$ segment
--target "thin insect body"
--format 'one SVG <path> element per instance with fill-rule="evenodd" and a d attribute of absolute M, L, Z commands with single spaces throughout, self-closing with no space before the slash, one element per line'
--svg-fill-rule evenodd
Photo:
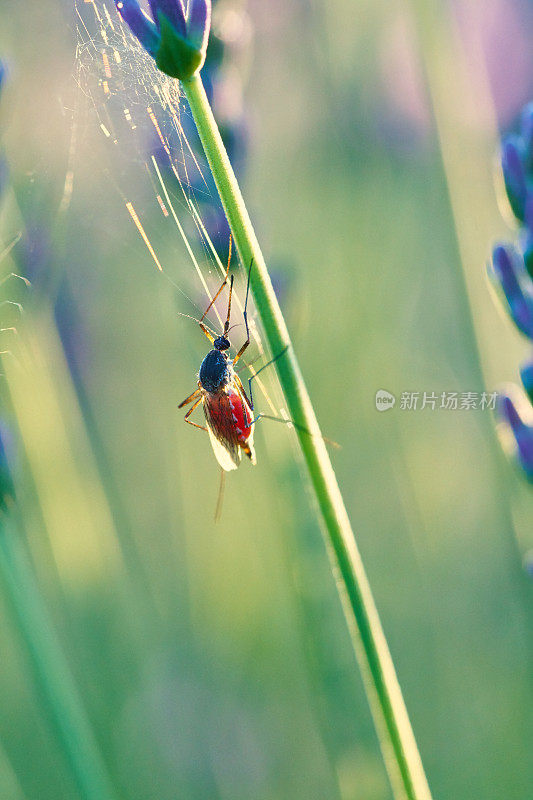
<path fill-rule="evenodd" d="M 228 282 L 231 254 L 231 247 L 224 280 L 199 321 L 200 327 L 213 346 L 212 350 L 206 355 L 200 367 L 198 378 L 198 387 L 192 394 L 179 404 L 179 408 L 191 405 L 184 418 L 187 423 L 208 432 L 215 456 L 223 470 L 229 471 L 238 468 L 243 454 L 249 458 L 252 464 L 257 463 L 253 441 L 254 427 L 253 405 L 246 392 L 239 376 L 235 370 L 235 366 L 250 343 L 250 339 L 247 315 L 247 305 L 249 293 L 250 266 L 243 316 L 246 328 L 246 340 L 232 360 L 227 353 L 230 347 L 229 335 L 234 276 L 231 274 L 227 314 L 222 334 L 214 337 L 203 320 L 221 293 Z M 205 415 L 206 426 L 200 425 L 190 419 L 191 413 L 202 403 Z"/>
<path fill-rule="evenodd" d="M 234 275 L 230 276 L 230 284 L 227 315 L 222 334 L 214 336 L 203 320 L 227 284 L 231 257 L 231 246 L 224 280 L 198 322 L 200 327 L 213 346 L 202 362 L 198 377 L 198 388 L 179 404 L 179 409 L 191 405 L 184 418 L 187 423 L 208 432 L 215 456 L 224 471 L 237 469 L 244 453 L 253 464 L 257 463 L 253 440 L 255 423 L 262 417 L 290 424 L 291 421 L 260 414 L 254 417 L 254 406 L 252 392 L 252 380 L 286 352 L 286 348 L 248 379 L 249 396 L 246 392 L 235 367 L 250 343 L 247 309 L 252 261 L 249 268 L 243 315 L 246 329 L 246 339 L 232 360 L 227 353 L 231 345 L 229 337 Z M 191 414 L 202 403 L 206 421 L 206 427 L 190 419 Z"/>

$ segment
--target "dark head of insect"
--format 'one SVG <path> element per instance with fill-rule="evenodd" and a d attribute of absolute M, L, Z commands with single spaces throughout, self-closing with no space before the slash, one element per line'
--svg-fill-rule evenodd
<path fill-rule="evenodd" d="M 231 345 L 229 340 L 223 335 L 216 338 L 213 343 L 214 348 L 219 351 L 223 351 L 229 349 Z"/>

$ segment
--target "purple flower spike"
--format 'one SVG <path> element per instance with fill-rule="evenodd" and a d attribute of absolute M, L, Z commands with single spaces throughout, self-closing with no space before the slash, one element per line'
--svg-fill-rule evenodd
<path fill-rule="evenodd" d="M 494 249 L 492 262 L 495 274 L 500 283 L 508 303 L 511 315 L 517 326 L 529 339 L 533 340 L 533 284 L 526 271 L 523 261 L 517 252 L 510 246 L 497 245 Z"/>
<path fill-rule="evenodd" d="M 526 408 L 525 403 L 516 395 L 514 400 L 507 394 L 499 397 L 497 408 L 497 412 L 504 427 L 507 427 L 512 434 L 514 445 L 515 454 L 529 481 L 533 483 L 533 426 L 526 423 L 523 418 Z"/>
<path fill-rule="evenodd" d="M 521 229 L 519 235 L 519 244 L 527 272 L 533 280 L 533 190 L 529 192 L 525 207 L 524 225 Z"/>
<path fill-rule="evenodd" d="M 519 220 L 523 222 L 525 213 L 525 206 L 528 192 L 525 168 L 525 157 L 522 140 L 515 136 L 509 136 L 503 142 L 501 159 L 505 185 L 508 197 L 513 213 Z"/>
<path fill-rule="evenodd" d="M 118 11 L 122 18 L 147 52 L 154 58 L 160 45 L 160 37 L 156 25 L 140 7 L 137 0 L 115 0 L 115 4 Z"/>
<path fill-rule="evenodd" d="M 150 9 L 153 16 L 153 21 L 144 13 L 137 0 L 115 0 L 117 9 L 136 37 L 151 56 L 155 59 L 157 67 L 163 72 L 180 80 L 189 80 L 204 64 L 211 21 L 211 0 L 189 0 L 189 12 L 186 17 L 182 0 L 149 0 Z"/>

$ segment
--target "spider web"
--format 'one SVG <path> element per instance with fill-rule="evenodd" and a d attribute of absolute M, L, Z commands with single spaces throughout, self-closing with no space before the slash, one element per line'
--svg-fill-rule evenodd
<path fill-rule="evenodd" d="M 110 151 L 113 186 L 158 271 L 194 308 L 194 317 L 199 318 L 225 275 L 225 267 L 219 255 L 223 234 L 226 253 L 228 244 L 226 223 L 217 193 L 204 158 L 189 110 L 180 89 L 179 82 L 163 74 L 129 31 L 109 0 L 75 0 L 76 28 L 76 81 L 93 119 Z M 190 298 L 182 287 L 181 277 L 171 273 L 162 258 L 156 237 L 151 235 L 148 220 L 152 219 L 154 206 L 183 242 L 194 275 L 187 275 L 189 285 L 194 279 L 205 294 L 206 302 L 203 309 Z M 260 357 L 266 355 L 261 334 L 255 323 L 253 309 L 249 309 L 250 336 Z M 256 383 L 274 414 L 279 413 L 260 379 Z M 234 303 L 242 314 L 243 302 L 238 292 L 234 290 Z M 210 286 L 209 273 L 223 276 Z M 213 308 L 221 328 L 223 323 L 218 308 Z"/>

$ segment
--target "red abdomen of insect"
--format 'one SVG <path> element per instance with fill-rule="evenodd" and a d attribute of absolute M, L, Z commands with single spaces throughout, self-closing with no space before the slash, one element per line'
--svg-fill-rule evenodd
<path fill-rule="evenodd" d="M 252 413 L 247 403 L 242 397 L 240 393 L 230 388 L 227 391 L 228 401 L 239 443 L 245 445 L 252 434 Z"/>
<path fill-rule="evenodd" d="M 246 399 L 238 386 L 229 384 L 214 393 L 206 392 L 203 399 L 207 425 L 214 451 L 217 458 L 224 469 L 234 469 L 239 464 L 242 452 L 250 458 L 252 464 L 257 463 L 253 443 L 253 413 Z"/>

